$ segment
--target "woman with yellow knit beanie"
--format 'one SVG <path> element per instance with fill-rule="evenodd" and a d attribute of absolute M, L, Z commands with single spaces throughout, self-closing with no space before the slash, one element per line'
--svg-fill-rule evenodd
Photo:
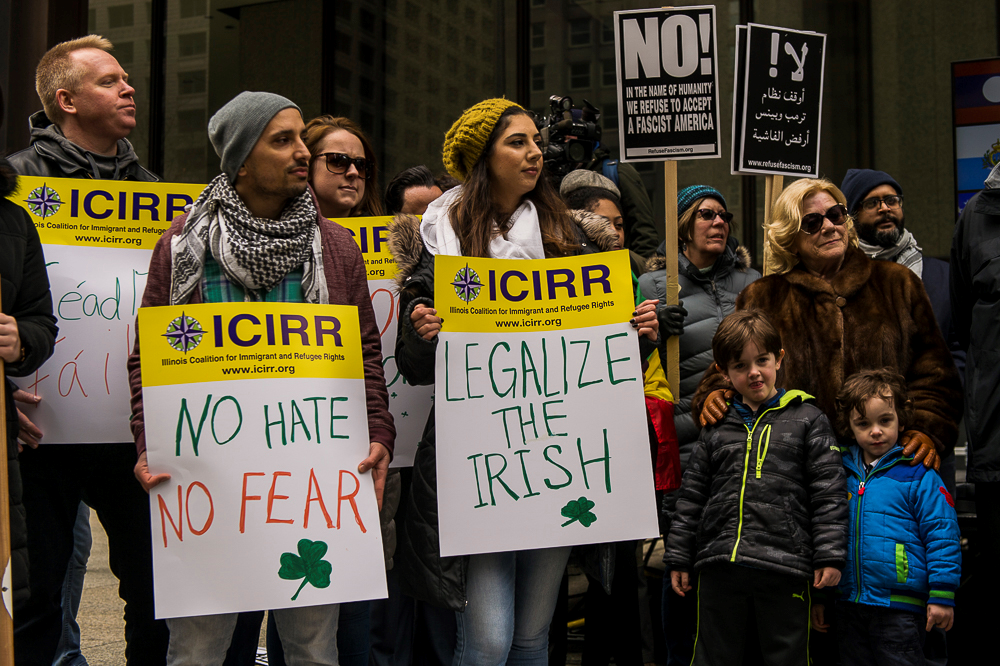
<path fill-rule="evenodd" d="M 446 134 L 442 157 L 447 171 L 463 183 L 431 203 L 420 222 L 413 216 L 397 216 L 388 240 L 399 269 L 399 328 L 395 352 L 396 366 L 410 384 L 433 384 L 437 335 L 444 323 L 433 307 L 433 257 L 437 254 L 516 259 L 540 259 L 581 253 L 581 239 L 556 191 L 544 176 L 540 135 L 530 114 L 507 99 L 488 99 L 466 110 Z M 422 600 L 457 611 L 457 630 L 454 666 L 504 664 L 547 665 L 548 630 L 570 549 L 566 547 L 454 557 L 440 556 L 437 511 L 434 414 L 432 410 L 414 458 L 411 502 L 395 560 L 404 592 Z M 656 340 L 658 328 L 653 300 L 639 305 L 633 324 L 640 334 Z"/>

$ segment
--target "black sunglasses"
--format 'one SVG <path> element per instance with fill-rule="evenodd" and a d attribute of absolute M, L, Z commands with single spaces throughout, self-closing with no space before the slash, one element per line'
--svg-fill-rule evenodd
<path fill-rule="evenodd" d="M 846 207 L 841 204 L 837 204 L 830 208 L 823 214 L 817 213 L 811 213 L 803 217 L 801 221 L 800 230 L 809 236 L 822 228 L 824 218 L 830 220 L 832 224 L 839 226 L 844 224 L 847 214 Z"/>
<path fill-rule="evenodd" d="M 345 154 L 332 152 L 319 155 L 325 158 L 327 171 L 335 175 L 342 175 L 346 173 L 352 163 L 356 168 L 360 178 L 366 180 L 371 178 L 374 167 L 367 159 L 362 157 L 356 158 L 352 158 Z"/>
<path fill-rule="evenodd" d="M 696 216 L 701 220 L 710 222 L 714 221 L 716 215 L 728 224 L 730 225 L 735 215 L 726 211 L 718 212 L 711 209 L 704 208 L 696 210 Z"/>

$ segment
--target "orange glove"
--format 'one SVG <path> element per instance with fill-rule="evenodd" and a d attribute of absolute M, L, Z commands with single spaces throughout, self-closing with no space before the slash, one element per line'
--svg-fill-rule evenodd
<path fill-rule="evenodd" d="M 711 392 L 706 399 L 702 409 L 699 420 L 702 427 L 713 425 L 723 418 L 729 407 L 727 401 L 733 398 L 734 393 L 732 389 L 718 389 Z"/>
<path fill-rule="evenodd" d="M 908 430 L 903 433 L 901 440 L 904 455 L 913 455 L 915 459 L 909 464 L 916 465 L 922 462 L 928 468 L 939 470 L 941 461 L 934 444 L 929 436 L 921 432 L 914 430 Z"/>

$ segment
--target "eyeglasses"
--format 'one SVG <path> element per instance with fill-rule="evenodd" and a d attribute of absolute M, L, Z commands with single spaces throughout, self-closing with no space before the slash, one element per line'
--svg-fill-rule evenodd
<path fill-rule="evenodd" d="M 343 175 L 349 170 L 351 163 L 355 166 L 360 178 L 366 180 L 371 178 L 375 166 L 364 157 L 352 158 L 345 154 L 332 152 L 318 155 L 325 158 L 327 171 L 335 175 Z"/>
<path fill-rule="evenodd" d="M 860 207 L 867 211 L 878 209 L 883 202 L 890 209 L 899 207 L 903 201 L 903 195 L 889 195 L 881 198 L 873 197 L 865 200 L 861 202 Z"/>
<path fill-rule="evenodd" d="M 696 211 L 696 215 L 698 219 L 709 222 L 713 222 L 716 216 L 720 217 L 726 224 L 731 224 L 734 217 L 733 214 L 725 211 L 719 212 L 711 209 L 703 208 Z"/>
<path fill-rule="evenodd" d="M 847 216 L 847 212 L 846 207 L 841 204 L 837 204 L 830 208 L 823 214 L 817 213 L 810 213 L 802 218 L 800 226 L 800 230 L 807 235 L 811 235 L 822 228 L 824 219 L 828 219 L 835 225 L 839 226 L 844 224 Z"/>

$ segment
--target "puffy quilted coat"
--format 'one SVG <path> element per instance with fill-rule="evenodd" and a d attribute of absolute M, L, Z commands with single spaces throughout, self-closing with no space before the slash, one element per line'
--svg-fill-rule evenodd
<path fill-rule="evenodd" d="M 953 501 L 937 473 L 921 465 L 911 466 L 898 446 L 888 452 L 871 472 L 865 473 L 860 447 L 854 446 L 844 452 L 850 515 L 849 554 L 840 584 L 841 600 L 923 613 L 926 603 L 952 606 L 961 575 L 960 533 Z"/>
<path fill-rule="evenodd" d="M 791 575 L 811 578 L 815 569 L 828 567 L 843 568 L 846 555 L 848 517 L 844 468 L 832 425 L 806 394 L 800 391 L 788 391 L 772 404 L 764 404 L 750 428 L 736 409 L 730 409 L 718 424 L 705 428 L 691 455 L 678 496 L 676 511 L 666 544 L 664 559 L 672 569 L 683 571 L 699 570 L 710 564 L 730 562 Z"/>
<path fill-rule="evenodd" d="M 712 339 L 722 319 L 736 309 L 736 297 L 748 285 L 760 277 L 760 273 L 750 267 L 750 254 L 731 236 L 725 250 L 710 271 L 703 273 L 694 266 L 683 253 L 679 253 L 678 259 L 680 298 L 688 314 L 684 322 L 684 334 L 679 338 L 680 358 L 680 390 L 675 392 L 674 418 L 683 465 L 701 431 L 691 413 L 691 402 L 699 382 L 707 368 L 713 363 Z M 664 257 L 665 245 L 661 245 L 658 256 L 652 258 L 647 265 L 648 272 L 639 278 L 639 288 L 643 298 L 655 298 L 666 304 L 666 274 Z M 661 362 L 666 368 L 665 347 L 660 347 Z"/>

